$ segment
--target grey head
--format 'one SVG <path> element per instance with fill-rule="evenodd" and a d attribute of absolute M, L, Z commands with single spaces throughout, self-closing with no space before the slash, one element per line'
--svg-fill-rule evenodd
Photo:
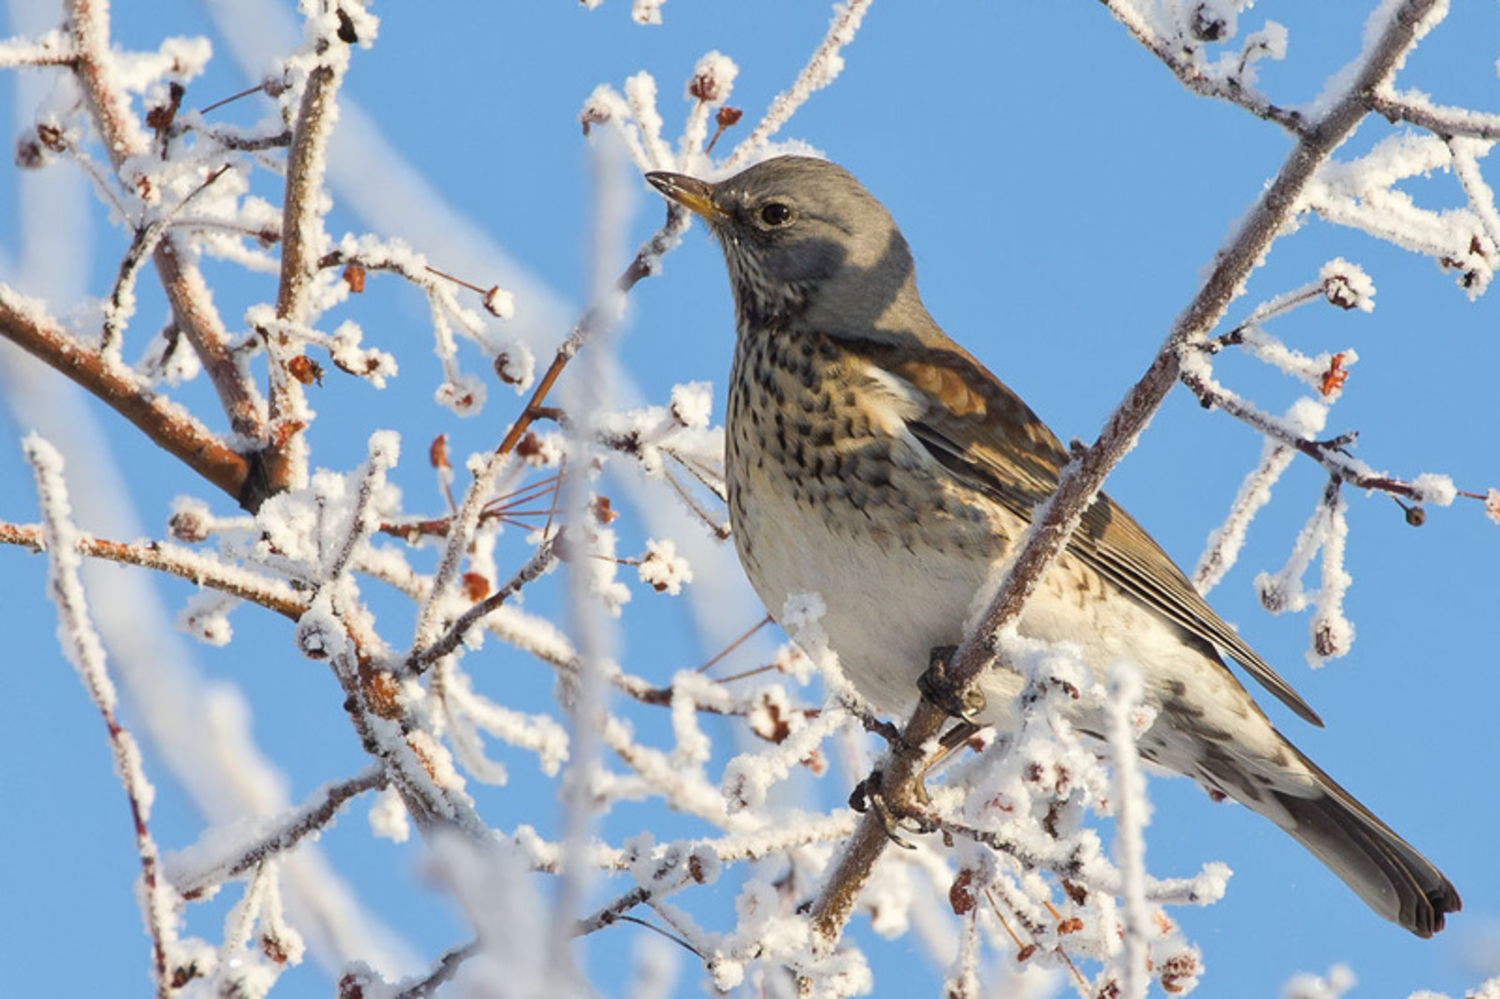
<path fill-rule="evenodd" d="M 813 329 L 839 337 L 878 337 L 880 329 L 911 331 L 931 323 L 917 293 L 912 257 L 907 244 L 887 210 L 846 169 L 824 160 L 795 155 L 766 160 L 716 184 L 665 171 L 646 174 L 646 179 L 662 193 L 702 217 L 722 246 L 730 276 L 741 334 L 762 328 Z"/>

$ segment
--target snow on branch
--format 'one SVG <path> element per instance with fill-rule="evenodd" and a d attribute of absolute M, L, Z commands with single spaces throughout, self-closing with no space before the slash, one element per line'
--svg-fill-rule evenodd
<path fill-rule="evenodd" d="M 819 44 L 791 87 L 777 95 L 761 120 L 737 146 L 723 165 L 726 173 L 745 164 L 753 157 L 759 157 L 773 136 L 814 92 L 827 86 L 841 73 L 844 65 L 842 50 L 852 42 L 870 6 L 870 0 L 849 0 L 835 4 L 828 32 Z"/>
<path fill-rule="evenodd" d="M 64 6 L 76 56 L 72 65 L 84 95 L 88 110 L 123 190 L 135 199 L 143 215 L 169 184 L 140 172 L 140 164 L 149 160 L 151 138 L 131 109 L 121 62 L 111 50 L 108 5 L 100 0 L 71 0 Z M 152 258 L 175 318 L 209 374 L 234 432 L 250 440 L 264 441 L 267 417 L 262 401 L 230 350 L 228 335 L 199 269 L 175 234 L 168 231 L 153 250 Z M 158 70 L 181 76 L 192 76 L 201 65 L 202 54 L 195 54 L 197 62 L 181 58 L 181 52 Z M 197 175 L 202 168 L 194 164 L 188 166 L 188 176 Z"/>
<path fill-rule="evenodd" d="M 1269 332 L 1273 319 L 1319 300 L 1369 311 L 1374 287 L 1356 266 L 1333 260 L 1317 280 L 1259 305 L 1236 330 L 1209 338 L 1276 236 L 1289 232 L 1299 211 L 1388 231 L 1460 273 L 1476 295 L 1489 279 L 1500 222 L 1481 170 L 1496 126 L 1398 96 L 1388 81 L 1435 5 L 1415 0 L 1383 9 L 1375 41 L 1313 110 L 1290 109 L 1257 91 L 1256 68 L 1285 51 L 1286 31 L 1272 23 L 1242 33 L 1239 5 L 1110 0 L 1114 15 L 1192 91 L 1225 100 L 1287 130 L 1298 146 L 1266 194 L 1226 242 L 1198 296 L 1094 446 L 1067 472 L 983 627 L 953 661 L 962 678 L 998 657 L 1021 668 L 1026 683 L 1020 731 L 971 740 L 976 751 L 919 786 L 945 718 L 924 705 L 902 731 L 864 714 L 833 678 L 827 703 L 806 700 L 811 659 L 792 647 L 735 666 L 732 676 L 664 663 L 652 642 L 616 646 L 607 620 L 634 594 L 706 591 L 720 584 L 683 538 L 612 508 L 598 477 L 623 467 L 720 543 L 727 538 L 722 432 L 706 384 L 677 385 L 653 405 L 617 410 L 603 398 L 599 344 L 618 323 L 626 296 L 679 243 L 690 218 L 672 205 L 663 223 L 615 276 L 618 260 L 540 375 L 530 348 L 502 332 L 517 303 L 511 293 L 436 270 L 427 256 L 395 237 L 330 233 L 325 161 L 353 48 L 375 38 L 377 22 L 354 0 L 304 3 L 304 42 L 249 91 L 272 112 L 254 128 L 214 123 L 216 104 L 187 111 L 182 82 L 202 70 L 208 46 L 183 39 L 150 53 L 122 52 L 100 0 L 70 0 L 67 29 L 0 43 L 0 66 L 52 66 L 85 96 L 78 108 L 40 114 L 21 147 L 26 167 L 55 158 L 92 176 L 102 204 L 127 229 L 100 323 L 82 333 L 0 285 L 0 332 L 91 390 L 245 511 L 218 514 L 192 497 L 174 503 L 168 541 L 116 542 L 78 533 L 69 521 L 56 461 L 39 441 L 26 446 L 38 474 L 42 525 L 0 523 L 0 544 L 48 551 L 65 642 L 108 723 L 136 816 L 157 982 L 188 965 L 218 991 L 260 995 L 302 939 L 281 914 L 281 877 L 344 807 L 365 791 L 384 790 L 370 815 L 377 833 L 399 838 L 414 824 L 430 850 L 430 869 L 471 926 L 409 977 L 388 981 L 367 965 L 350 965 L 339 986 L 348 994 L 424 996 L 483 973 L 545 988 L 578 971 L 568 957 L 576 939 L 630 921 L 664 930 L 699 959 L 715 987 L 754 989 L 795 977 L 806 994 L 849 996 L 873 988 L 871 963 L 857 943 L 838 941 L 851 912 L 869 915 L 875 933 L 922 935 L 935 954 L 951 945 L 953 995 L 979 995 L 986 952 L 1063 970 L 1088 994 L 1143 995 L 1152 980 L 1166 992 L 1191 988 L 1203 960 L 1166 913 L 1173 906 L 1210 904 L 1223 895 L 1228 872 L 1218 864 L 1181 878 L 1153 877 L 1144 864 L 1148 812 L 1134 739 L 1151 720 L 1142 716 L 1138 676 L 1122 663 L 1103 686 L 1064 653 L 997 636 L 1062 546 L 1076 518 L 1177 379 L 1267 439 L 1256 467 L 1194 576 L 1205 590 L 1232 565 L 1253 515 L 1299 453 L 1329 471 L 1329 484 L 1289 562 L 1264 589 L 1283 604 L 1314 603 L 1314 645 L 1332 655 L 1347 649 L 1353 627 L 1342 616 L 1347 483 L 1417 503 L 1445 503 L 1458 491 L 1436 475 L 1406 480 L 1379 473 L 1348 455 L 1353 437 L 1319 438 L 1357 357 L 1352 350 L 1297 350 Z M 286 811 L 208 830 L 163 865 L 145 831 L 150 790 L 118 725 L 102 657 L 90 637 L 76 563 L 100 557 L 194 583 L 180 622 L 205 641 L 229 642 L 229 612 L 259 607 L 289 621 L 283 646 L 329 668 L 367 763 Z M 315 470 L 307 387 L 331 364 L 380 388 L 397 375 L 396 356 L 365 346 L 360 322 L 333 315 L 358 299 L 369 274 L 388 273 L 424 295 L 441 369 L 436 398 L 458 416 L 479 413 L 490 383 L 459 362 L 471 344 L 501 382 L 526 397 L 497 444 L 465 463 L 449 457 L 442 433 L 429 453 L 441 489 L 436 511 L 408 507 L 396 483 L 400 438 L 384 431 L 368 436 L 364 462 L 352 470 Z M 688 106 L 675 138 L 659 105 L 674 89 L 642 71 L 586 100 L 582 124 L 610 131 L 639 168 L 721 175 L 773 151 L 807 147 L 773 142 L 791 115 L 839 72 L 869 0 L 835 4 L 830 29 L 796 77 L 730 154 L 713 151 L 742 113 L 729 104 L 739 67 L 718 51 L 700 57 L 679 90 Z M 844 808 L 810 808 L 800 791 L 835 767 L 866 768 L 864 727 L 890 742 L 882 775 L 887 824 Z M 1213 359 L 1231 347 L 1274 365 L 1312 390 L 1282 417 L 1262 410 L 1220 383 Z M 273 299 L 244 307 L 241 331 L 231 332 L 197 263 L 202 253 L 239 268 L 276 275 Z M 174 936 L 180 903 L 243 880 L 216 951 Z M 1371 108 L 1434 133 L 1394 139 L 1349 164 L 1330 154 Z M 528 810 L 501 834 L 485 822 L 486 788 L 525 772 L 551 791 L 528 793 Z M 1403 179 L 1448 169 L 1462 188 L 1466 206 L 1433 213 L 1400 192 Z M 205 371 L 224 411 L 224 434 L 157 391 Z M 130 368 L 120 359 L 140 337 L 140 276 L 151 266 L 172 312 Z M 416 610 L 409 643 L 394 642 L 362 590 L 373 583 Z M 1080 698 L 1097 703 L 1110 724 L 1104 758 L 1067 723 Z M 675 814 L 672 831 L 621 839 L 616 821 L 641 806 Z M 539 704 L 511 698 L 510 670 L 532 669 L 553 683 Z M 551 604 L 560 560 L 573 578 L 572 626 Z M 530 828 L 536 800 L 569 802 L 562 827 Z M 279 176 L 279 207 L 250 194 L 257 170 Z M 706 911 L 695 890 L 717 884 L 733 911 Z M 551 398 L 566 368 L 586 386 L 561 405 Z M 537 874 L 558 880 L 549 912 L 536 893 Z M 915 847 L 884 857 L 890 831 Z M 659 3 L 637 0 L 641 20 L 659 19 Z M 725 730 L 754 738 L 724 753 Z M 1322 559 L 1315 592 L 1303 582 L 1314 558 Z M 1113 817 L 1112 853 L 1096 819 Z M 503 642 L 505 660 L 475 653 Z"/>
<path fill-rule="evenodd" d="M 23 441 L 23 450 L 33 472 L 43 517 L 43 542 L 49 557 L 49 591 L 59 615 L 58 637 L 64 651 L 73 664 L 89 696 L 105 723 L 117 774 L 124 789 L 132 817 L 135 845 L 141 868 L 140 902 L 152 949 L 152 977 L 160 993 L 165 993 L 186 962 L 178 948 L 177 915 L 179 900 L 162 875 L 159 850 L 147 826 L 156 791 L 145 774 L 141 752 L 132 734 L 117 720 L 117 692 L 109 676 L 103 645 L 92 622 L 81 577 L 80 533 L 73 522 L 61 454 L 34 432 Z"/>
<path fill-rule="evenodd" d="M 304 803 L 280 816 L 244 821 L 233 826 L 210 829 L 196 844 L 168 856 L 164 863 L 166 876 L 178 893 L 189 900 L 210 895 L 222 885 L 257 867 L 267 859 L 291 849 L 308 836 L 315 836 L 329 827 L 346 802 L 363 793 L 386 786 L 387 778 L 382 768 L 372 765 L 353 778 L 328 784 L 314 791 Z"/>
<path fill-rule="evenodd" d="M 1480 112 L 1465 108 L 1440 106 L 1433 103 L 1423 94 L 1416 92 L 1397 92 L 1388 87 L 1371 95 L 1371 110 L 1393 122 L 1405 122 L 1431 132 L 1442 138 L 1463 137 L 1492 141 L 1500 139 L 1500 115 Z"/>
<path fill-rule="evenodd" d="M 735 62 L 716 50 L 700 58 L 685 88 L 685 96 L 692 104 L 675 155 L 662 137 L 663 119 L 656 105 L 657 87 L 654 78 L 642 71 L 626 80 L 624 97 L 607 84 L 600 84 L 586 101 L 578 117 L 586 133 L 594 126 L 610 127 L 622 137 L 632 160 L 641 171 L 674 170 L 701 176 L 726 176 L 750 162 L 782 152 L 807 152 L 809 147 L 799 142 L 776 144 L 771 139 L 815 92 L 831 84 L 844 67 L 842 50 L 852 42 L 870 6 L 870 0 L 850 0 L 834 4 L 829 29 L 791 86 L 777 95 L 747 136 L 717 165 L 709 155 L 722 132 L 740 122 L 743 113 L 727 104 L 738 69 Z M 669 218 L 686 225 L 681 207 L 669 205 Z M 707 120 L 713 111 L 719 130 L 708 138 Z"/>
<path fill-rule="evenodd" d="M 24 296 L 0 283 L 0 334 L 84 387 L 120 413 L 159 446 L 181 460 L 210 483 L 233 497 L 241 493 L 249 470 L 247 460 L 184 409 L 149 391 L 135 373 L 113 361 L 106 355 L 92 349 L 62 328 L 42 303 Z"/>
<path fill-rule="evenodd" d="M 1473 299 L 1484 293 L 1492 276 L 1497 247 L 1486 231 L 1486 220 L 1493 220 L 1495 209 L 1489 188 L 1475 188 L 1471 195 L 1479 200 L 1474 208 L 1432 210 L 1418 206 L 1413 197 L 1395 186 L 1402 180 L 1454 167 L 1454 147 L 1438 137 L 1399 133 L 1381 141 L 1366 155 L 1350 161 L 1324 163 L 1302 193 L 1302 210 L 1312 211 L 1328 221 L 1360 229 L 1375 237 L 1433 258 L 1445 269 L 1457 272 L 1459 285 Z M 1491 143 L 1470 140 L 1473 144 L 1462 148 L 1470 158 L 1487 152 Z"/>
<path fill-rule="evenodd" d="M 1134 663 L 1120 661 L 1110 668 L 1107 698 L 1116 828 L 1115 854 L 1121 872 L 1124 944 L 1121 977 L 1121 999 L 1144 999 L 1149 983 L 1147 976 L 1148 954 L 1153 923 L 1147 906 L 1144 827 L 1149 822 L 1149 806 L 1136 743 L 1142 719 L 1138 714 L 1143 692 L 1140 670 Z"/>
<path fill-rule="evenodd" d="M 1105 0 L 1105 6 L 1136 40 L 1165 65 L 1187 89 L 1200 95 L 1227 101 L 1300 136 L 1310 127 L 1303 111 L 1278 105 L 1256 89 L 1256 63 L 1263 58 L 1279 60 L 1285 57 L 1288 33 L 1282 25 L 1269 20 L 1261 29 L 1248 34 L 1237 47 L 1231 45 L 1238 31 L 1238 11 L 1230 4 L 1184 4 L 1162 0 Z M 1210 61 L 1209 52 L 1215 45 L 1221 49 L 1217 59 Z"/>
<path fill-rule="evenodd" d="M 70 66 L 76 57 L 68 39 L 62 31 L 53 29 L 34 38 L 14 37 L 0 40 L 0 69 L 48 66 Z"/>

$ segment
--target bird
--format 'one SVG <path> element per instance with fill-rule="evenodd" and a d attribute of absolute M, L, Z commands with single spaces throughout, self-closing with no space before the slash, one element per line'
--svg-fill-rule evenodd
<path fill-rule="evenodd" d="M 815 593 L 823 600 L 822 630 L 843 672 L 876 713 L 905 717 L 916 705 L 934 653 L 961 642 L 977 598 L 990 588 L 1038 506 L 1053 493 L 1070 452 L 1021 398 L 938 326 L 919 295 L 912 251 L 887 209 L 848 170 L 822 158 L 786 155 L 769 158 L 717 183 L 661 170 L 644 175 L 657 191 L 703 220 L 723 251 L 732 290 L 736 330 L 725 415 L 725 468 L 732 537 L 748 579 L 773 618 L 784 614 L 790 597 Z M 1141 757 L 1243 804 L 1289 833 L 1381 916 L 1425 939 L 1443 928 L 1446 914 L 1462 908 L 1458 891 L 1437 868 L 1283 737 L 1226 663 L 1226 656 L 1303 719 L 1321 727 L 1319 716 L 1210 606 L 1154 539 L 1107 494 L 1100 494 L 1018 618 L 1021 636 L 1075 645 L 1098 678 L 1121 658 L 1136 662 L 1152 721 L 1137 740 Z M 983 706 L 971 720 L 1003 730 L 1017 726 L 1021 675 L 996 663 L 980 679 Z M 1106 722 L 1082 707 L 1074 727 L 1101 738 Z"/>

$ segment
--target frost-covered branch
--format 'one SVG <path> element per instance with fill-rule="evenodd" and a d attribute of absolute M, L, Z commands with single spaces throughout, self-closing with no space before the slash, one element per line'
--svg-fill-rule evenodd
<path fill-rule="evenodd" d="M 91 392 L 122 415 L 157 444 L 225 493 L 237 498 L 244 487 L 249 467 L 247 460 L 185 410 L 150 391 L 133 372 L 77 340 L 60 326 L 39 302 L 26 298 L 0 283 L 0 334 Z"/>
<path fill-rule="evenodd" d="M 371 766 L 355 777 L 318 788 L 305 802 L 281 816 L 255 821 L 247 828 L 231 830 L 214 829 L 198 844 L 169 857 L 165 866 L 168 879 L 183 898 L 195 899 L 259 865 L 268 858 L 292 849 L 307 836 L 316 836 L 331 825 L 336 815 L 347 801 L 368 791 L 387 786 L 387 777 L 382 767 Z"/>
<path fill-rule="evenodd" d="M 1229 515 L 1221 525 L 1211 533 L 1206 548 L 1192 574 L 1193 583 L 1200 593 L 1206 593 L 1217 584 L 1234 564 L 1243 545 L 1248 527 L 1257 512 L 1270 498 L 1271 488 L 1290 464 L 1295 454 L 1294 448 L 1268 439 L 1264 447 L 1261 459 L 1244 481 L 1231 506 Z"/>
<path fill-rule="evenodd" d="M 156 570 L 264 607 L 292 620 L 298 619 L 306 610 L 306 600 L 283 581 L 226 563 L 216 557 L 164 542 L 126 543 L 78 534 L 76 541 L 77 551 L 84 556 Z M 46 550 L 47 543 L 41 530 L 35 526 L 0 523 L 0 544 L 21 546 L 36 551 Z"/>
<path fill-rule="evenodd" d="M 160 217 L 138 228 L 130 246 L 121 262 L 116 280 L 104 309 L 104 322 L 98 353 L 118 361 L 121 335 L 135 308 L 135 283 L 141 269 L 159 245 L 169 229 L 194 197 L 205 190 L 230 168 L 226 165 L 209 174 L 201 184 Z"/>
<path fill-rule="evenodd" d="M 1228 53 L 1217 63 L 1208 63 L 1205 52 L 1208 45 L 1224 41 L 1233 34 L 1230 26 L 1213 14 L 1210 5 L 1173 5 L 1169 10 L 1186 21 L 1175 21 L 1158 11 L 1148 14 L 1136 0 L 1104 0 L 1104 4 L 1140 45 L 1161 61 L 1190 92 L 1231 103 L 1300 137 L 1305 134 L 1309 126 L 1302 110 L 1278 106 L 1254 87 L 1254 63 L 1261 58 L 1281 59 L 1286 49 L 1286 31 L 1279 25 L 1269 21 L 1266 29 L 1249 35 L 1237 53 Z"/>
<path fill-rule="evenodd" d="M 116 770 L 124 789 L 131 812 L 142 883 L 140 902 L 152 947 L 152 975 L 159 997 L 175 992 L 176 897 L 161 875 L 159 851 L 147 825 L 156 791 L 146 777 L 138 744 L 116 716 L 117 693 L 108 673 L 103 645 L 92 622 L 80 574 L 81 560 L 78 550 L 78 530 L 71 518 L 71 507 L 63 474 L 63 460 L 55 449 L 34 433 L 24 440 L 25 457 L 32 467 L 43 516 L 43 537 L 49 556 L 49 589 L 60 619 L 59 638 L 106 727 Z"/>
<path fill-rule="evenodd" d="M 598 305 L 589 308 L 559 346 L 550 365 L 536 384 L 530 398 L 465 494 L 459 510 L 451 520 L 444 551 L 428 595 L 421 608 L 412 649 L 407 661 L 437 641 L 442 607 L 459 572 L 469 540 L 513 451 L 545 409 L 544 402 L 573 356 L 610 322 L 609 313 Z M 624 296 L 642 279 L 655 273 L 660 256 L 676 245 L 688 223 L 688 211 L 677 206 L 656 233 L 643 245 L 614 285 L 614 294 Z"/>
<path fill-rule="evenodd" d="M 53 30 L 35 38 L 14 37 L 0 40 L 0 69 L 27 67 L 57 66 L 70 67 L 74 64 L 76 57 L 69 40 L 61 31 Z"/>
<path fill-rule="evenodd" d="M 759 151 L 813 93 L 831 83 L 843 69 L 842 49 L 852 41 L 870 6 L 871 0 L 848 0 L 835 6 L 829 29 L 790 88 L 777 95 L 761 120 L 737 146 L 723 164 L 726 171 L 742 165 Z"/>
<path fill-rule="evenodd" d="M 457 618 L 436 642 L 410 657 L 407 668 L 419 674 L 431 664 L 455 651 L 464 641 L 466 635 L 506 601 L 517 593 L 528 583 L 540 577 L 551 567 L 556 558 L 556 550 L 553 537 L 541 543 L 526 564 L 504 585 L 475 604 Z"/>
<path fill-rule="evenodd" d="M 276 319 L 304 325 L 311 320 L 311 282 L 328 239 L 322 224 L 327 145 L 337 116 L 335 100 L 349 62 L 349 47 L 359 36 L 350 10 L 361 12 L 358 4 L 337 5 L 309 22 L 308 52 L 292 63 L 307 74 L 292 131 L 287 157 L 281 233 L 281 263 L 276 302 Z M 301 381 L 284 371 L 297 354 L 283 333 L 267 332 L 271 372 L 268 417 L 271 439 L 263 458 L 268 495 L 301 485 L 307 478 L 306 444 L 302 437 L 308 418 Z M 310 69 L 303 65 L 304 58 L 312 62 Z"/>
<path fill-rule="evenodd" d="M 1491 141 L 1500 140 L 1500 115 L 1485 113 L 1458 107 L 1446 107 L 1434 104 L 1423 95 L 1415 93 L 1397 92 L 1386 88 L 1372 93 L 1369 99 L 1371 110 L 1392 122 L 1405 122 L 1431 132 L 1440 138 L 1467 137 Z"/>
<path fill-rule="evenodd" d="M 198 267 L 173 233 L 167 232 L 151 255 L 179 327 L 192 345 L 214 385 L 234 432 L 247 440 L 265 441 L 267 416 L 261 399 L 230 349 L 228 334 Z M 128 172 L 130 164 L 149 155 L 150 143 L 117 80 L 111 46 L 107 4 L 99 0 L 69 0 L 65 7 L 76 55 L 74 68 L 100 136 L 123 187 L 133 191 L 146 179 Z M 253 507 L 261 497 L 253 490 L 240 498 Z"/>
<path fill-rule="evenodd" d="M 1116 824 L 1115 850 L 1121 873 L 1124 947 L 1121 999 L 1144 999 L 1149 983 L 1147 969 L 1152 920 L 1147 906 L 1144 829 L 1149 817 L 1144 778 L 1141 773 L 1136 741 L 1138 734 L 1136 712 L 1141 702 L 1143 691 L 1141 671 L 1134 663 L 1119 661 L 1112 666 L 1108 680 L 1109 731 Z"/>
<path fill-rule="evenodd" d="M 648 901 L 651 897 L 651 891 L 643 886 L 637 886 L 609 903 L 590 916 L 577 921 L 575 932 L 580 936 L 587 935 L 617 922 L 621 916 L 630 910 Z"/>
<path fill-rule="evenodd" d="M 1196 361 L 1182 364 L 1180 378 L 1205 407 L 1217 408 L 1252 427 L 1270 440 L 1310 457 L 1338 480 L 1361 489 L 1382 491 L 1418 504 L 1429 503 L 1448 505 L 1458 493 L 1444 476 L 1427 475 L 1408 481 L 1377 472 L 1347 453 L 1354 436 L 1346 435 L 1326 440 L 1310 440 L 1295 424 L 1264 412 L 1221 385 Z"/>
<path fill-rule="evenodd" d="M 436 994 L 438 988 L 453 978 L 467 960 L 479 952 L 479 942 L 471 941 L 448 950 L 440 957 L 429 973 L 412 982 L 398 984 L 393 994 L 393 999 L 425 999 Z"/>

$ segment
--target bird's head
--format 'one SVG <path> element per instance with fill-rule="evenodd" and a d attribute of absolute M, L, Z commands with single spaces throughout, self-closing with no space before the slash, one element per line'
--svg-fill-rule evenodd
<path fill-rule="evenodd" d="M 835 335 L 843 328 L 871 330 L 908 298 L 916 300 L 911 252 L 887 210 L 846 170 L 825 160 L 796 156 L 782 156 L 764 161 L 716 184 L 665 171 L 648 173 L 645 178 L 665 196 L 689 209 L 705 221 L 722 246 L 731 279 L 741 329 L 805 324 Z"/>

